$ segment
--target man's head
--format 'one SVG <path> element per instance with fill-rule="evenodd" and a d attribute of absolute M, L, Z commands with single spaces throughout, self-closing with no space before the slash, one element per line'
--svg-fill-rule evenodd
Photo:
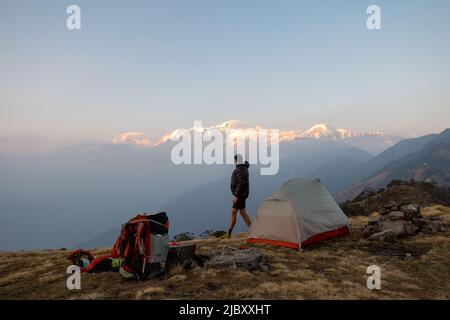
<path fill-rule="evenodd" d="M 236 165 L 241 164 L 243 163 L 243 159 L 242 155 L 238 154 L 237 153 L 234 157 L 235 166 Z"/>

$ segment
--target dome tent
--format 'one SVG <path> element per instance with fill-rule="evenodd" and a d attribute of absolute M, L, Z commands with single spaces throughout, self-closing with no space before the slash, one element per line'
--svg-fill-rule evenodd
<path fill-rule="evenodd" d="M 267 198 L 262 203 L 257 212 L 256 219 L 251 225 L 247 241 L 251 243 L 267 243 L 296 249 L 300 249 L 302 246 L 345 234 L 349 232 L 348 226 L 349 220 L 340 208 L 331 195 L 319 179 L 309 180 L 298 178 L 286 181 L 279 187 Z"/>

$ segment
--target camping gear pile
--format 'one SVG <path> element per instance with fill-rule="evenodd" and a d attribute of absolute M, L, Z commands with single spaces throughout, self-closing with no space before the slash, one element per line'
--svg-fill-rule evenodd
<path fill-rule="evenodd" d="M 105 255 L 95 258 L 90 251 L 78 249 L 69 254 L 67 258 L 72 264 L 80 267 L 82 272 L 96 273 L 109 271 L 118 272 L 125 278 L 143 280 L 147 278 L 162 274 L 166 268 L 166 261 L 169 249 L 169 238 L 168 233 L 169 225 L 169 221 L 165 212 L 161 212 L 157 214 L 149 215 L 143 213 L 135 216 L 122 226 L 121 232 L 112 249 L 111 255 Z"/>
<path fill-rule="evenodd" d="M 80 267 L 82 273 L 86 272 L 93 273 L 97 273 L 110 271 L 115 272 L 119 271 L 120 264 L 120 260 L 111 257 L 107 255 L 105 255 L 95 258 L 90 251 L 78 249 L 69 254 L 70 255 L 66 258 L 71 261 L 72 264 Z"/>
<path fill-rule="evenodd" d="M 169 238 L 168 234 L 169 226 L 169 221 L 165 211 L 152 215 L 140 214 L 131 219 L 122 226 L 121 232 L 113 247 L 111 257 L 121 259 L 120 274 L 125 278 L 136 278 L 140 280 L 159 275 L 165 271 L 167 255 L 169 248 Z"/>
<path fill-rule="evenodd" d="M 252 224 L 249 231 L 248 242 L 253 243 L 267 243 L 295 249 L 299 249 L 303 246 L 311 244 L 327 239 L 343 235 L 349 232 L 348 224 L 349 220 L 322 183 L 320 179 L 308 180 L 297 178 L 285 182 L 267 198 L 263 202 L 257 212 L 256 219 Z"/>

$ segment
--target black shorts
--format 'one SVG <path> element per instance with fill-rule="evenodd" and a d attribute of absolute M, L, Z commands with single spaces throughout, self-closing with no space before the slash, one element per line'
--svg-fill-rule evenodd
<path fill-rule="evenodd" d="M 236 209 L 245 209 L 246 205 L 246 198 L 242 197 L 238 197 L 236 202 L 233 204 L 233 208 Z"/>

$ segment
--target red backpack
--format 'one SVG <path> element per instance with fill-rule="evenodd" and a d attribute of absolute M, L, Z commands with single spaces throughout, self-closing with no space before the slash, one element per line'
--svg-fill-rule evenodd
<path fill-rule="evenodd" d="M 112 251 L 112 258 L 121 258 L 121 264 L 120 273 L 127 278 L 137 278 L 142 280 L 151 276 L 155 276 L 164 272 L 169 246 L 169 235 L 168 237 L 169 221 L 165 212 L 161 212 L 157 214 L 149 215 L 144 213 L 136 216 L 122 226 L 121 232 L 114 245 Z"/>

